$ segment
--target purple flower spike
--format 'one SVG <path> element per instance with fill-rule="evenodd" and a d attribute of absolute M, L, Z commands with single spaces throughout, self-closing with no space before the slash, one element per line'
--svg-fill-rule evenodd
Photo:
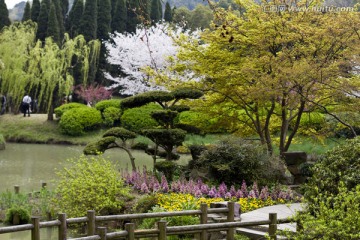
<path fill-rule="evenodd" d="M 241 188 L 242 193 L 243 191 L 244 197 L 246 197 L 248 196 L 247 186 L 245 180 L 243 180 Z"/>
<path fill-rule="evenodd" d="M 148 188 L 146 183 L 144 182 L 141 186 L 141 192 L 144 193 L 149 193 L 150 192 Z"/>
<path fill-rule="evenodd" d="M 259 193 L 258 186 L 256 182 L 254 182 L 252 187 L 252 191 L 254 191 L 255 198 L 258 198 L 259 197 Z"/>
<path fill-rule="evenodd" d="M 234 197 L 236 196 L 236 190 L 234 186 L 235 185 L 232 185 L 229 192 L 230 192 L 231 196 Z"/>
<path fill-rule="evenodd" d="M 217 195 L 217 191 L 215 187 L 214 186 L 212 187 L 211 188 L 208 194 L 210 198 L 211 197 L 213 198 Z"/>
<path fill-rule="evenodd" d="M 266 200 L 269 196 L 269 191 L 267 186 L 266 186 L 262 188 L 260 193 L 259 198 L 262 200 Z"/>
<path fill-rule="evenodd" d="M 241 190 L 240 188 L 236 193 L 235 197 L 236 195 L 236 198 L 241 199 L 239 198 L 244 198 L 244 194 Z"/>
<path fill-rule="evenodd" d="M 231 199 L 232 196 L 230 192 L 227 192 L 225 195 L 225 199 Z"/>
<path fill-rule="evenodd" d="M 161 181 L 161 190 L 163 193 L 167 193 L 169 190 L 169 188 L 167 180 L 165 176 L 163 175 L 162 174 Z"/>

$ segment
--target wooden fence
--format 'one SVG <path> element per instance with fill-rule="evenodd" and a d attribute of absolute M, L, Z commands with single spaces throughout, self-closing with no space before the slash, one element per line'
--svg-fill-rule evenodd
<path fill-rule="evenodd" d="M 96 216 L 94 210 L 89 210 L 86 217 L 74 218 L 66 219 L 66 214 L 61 212 L 56 220 L 40 222 L 39 217 L 31 217 L 31 224 L 25 224 L 16 226 L 0 227 L 0 234 L 30 230 L 31 232 L 31 240 L 40 240 L 40 228 L 58 227 L 58 240 L 67 240 L 67 228 L 69 224 L 86 223 L 87 229 L 87 237 L 74 238 L 71 240 L 100 240 L 121 239 L 132 240 L 140 238 L 145 238 L 154 237 L 160 240 L 165 240 L 169 235 L 188 234 L 197 234 L 200 240 L 207 239 L 208 232 L 217 231 L 227 231 L 226 240 L 234 240 L 235 228 L 240 227 L 244 227 L 264 225 L 269 225 L 269 235 L 271 239 L 276 239 L 277 224 L 282 223 L 290 223 L 291 219 L 277 219 L 277 213 L 269 213 L 269 220 L 245 222 L 234 221 L 234 202 L 229 202 L 227 208 L 208 208 L 207 204 L 201 204 L 200 210 L 193 210 L 169 212 L 144 213 L 140 214 L 128 214 L 118 215 Z M 167 222 L 162 220 L 157 222 L 157 229 L 135 229 L 135 223 L 130 223 L 125 224 L 125 230 L 110 233 L 106 227 L 97 227 L 97 223 L 112 221 L 129 221 L 137 219 L 170 217 L 176 216 L 200 216 L 200 224 L 195 225 L 177 226 L 167 226 Z M 208 223 L 208 214 L 213 213 L 226 213 L 226 222 L 214 223 Z"/>

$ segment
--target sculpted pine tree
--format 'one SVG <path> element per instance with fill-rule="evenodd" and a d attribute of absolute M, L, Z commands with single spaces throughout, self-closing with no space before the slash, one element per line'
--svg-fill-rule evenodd
<path fill-rule="evenodd" d="M 40 5 L 40 0 L 34 0 L 32 1 L 31 10 L 31 20 L 35 22 L 39 21 L 38 20 L 39 14 L 40 12 L 40 8 L 41 4 Z"/>
<path fill-rule="evenodd" d="M 24 9 L 24 15 L 23 13 L 22 21 L 26 21 L 31 19 L 31 8 L 30 3 L 31 2 L 27 1 Z"/>
<path fill-rule="evenodd" d="M 204 94 L 200 91 L 191 89 L 179 89 L 171 92 L 161 91 L 151 91 L 126 98 L 121 101 L 121 107 L 124 109 L 137 107 L 145 105 L 149 103 L 158 103 L 162 108 L 162 110 L 154 111 L 150 116 L 155 119 L 161 128 L 153 129 L 144 129 L 139 133 L 147 137 L 155 143 L 155 148 L 153 153 L 154 167 L 156 163 L 156 157 L 158 154 L 158 146 L 164 149 L 166 153 L 166 161 L 174 160 L 173 150 L 175 146 L 180 146 L 185 139 L 186 132 L 193 128 L 187 125 L 181 124 L 177 124 L 175 120 L 177 116 L 180 112 L 190 110 L 188 106 L 178 104 L 180 100 L 189 99 L 199 99 Z"/>
<path fill-rule="evenodd" d="M 104 153 L 106 150 L 114 148 L 118 148 L 122 149 L 127 152 L 128 156 L 129 156 L 133 171 L 136 171 L 135 159 L 132 154 L 130 150 L 126 145 L 126 141 L 136 138 L 136 133 L 130 131 L 123 128 L 118 127 L 114 127 L 105 132 L 101 140 L 98 141 L 93 143 L 89 143 L 84 149 L 83 151 L 85 155 L 96 155 Z"/>
<path fill-rule="evenodd" d="M 239 14 L 235 12 L 216 9 L 216 22 L 221 23 L 216 25 L 209 31 L 204 32 L 201 42 L 192 40 L 179 42 L 183 47 L 178 58 L 178 64 L 172 71 L 178 70 L 180 74 L 192 71 L 191 77 L 196 80 L 185 84 L 193 84 L 207 93 L 206 100 L 203 106 L 209 113 L 213 112 L 217 116 L 225 115 L 227 121 L 237 125 L 240 133 L 245 134 L 257 134 L 262 142 L 267 148 L 269 153 L 273 153 L 273 139 L 272 130 L 277 127 L 279 134 L 279 153 L 286 152 L 299 128 L 301 118 L 305 112 L 317 111 L 328 112 L 326 106 L 338 104 L 341 99 L 348 101 L 347 105 L 356 108 L 359 104 L 359 77 L 353 74 L 353 66 L 360 66 L 358 57 L 360 49 L 359 27 L 353 26 L 360 26 L 359 12 L 331 12 L 311 11 L 316 6 L 314 1 L 309 7 L 302 1 L 296 3 L 297 7 L 308 7 L 310 11 L 286 11 L 274 12 L 264 11 L 261 5 L 245 0 L 241 6 L 245 14 Z M 345 74 L 342 65 L 350 66 Z M 173 84 L 185 85 L 183 81 Z M 276 6 L 276 2 L 267 2 Z"/>
<path fill-rule="evenodd" d="M 8 26 L 12 23 L 11 22 L 9 18 L 9 13 L 7 7 L 7 6 L 4 0 L 0 0 L 0 31 L 4 26 Z"/>

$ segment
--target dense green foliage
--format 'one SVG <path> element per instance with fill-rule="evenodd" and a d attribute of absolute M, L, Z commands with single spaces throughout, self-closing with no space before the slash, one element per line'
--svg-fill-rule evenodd
<path fill-rule="evenodd" d="M 172 16 L 172 10 L 170 5 L 169 2 L 166 2 L 164 16 L 164 20 L 168 22 L 171 22 L 173 17 Z"/>
<path fill-rule="evenodd" d="M 109 0 L 99 0 L 98 3 L 97 25 L 97 38 L 103 40 L 108 39 L 109 35 L 109 32 L 111 32 L 111 6 L 111 1 Z"/>
<path fill-rule="evenodd" d="M 113 32 L 117 31 L 117 32 L 121 33 L 125 32 L 126 28 L 127 13 L 126 6 L 126 1 L 124 0 L 115 0 L 115 5 L 112 5 L 112 11 L 114 12 L 112 16 L 114 16 L 112 18 L 111 27 Z"/>
<path fill-rule="evenodd" d="M 0 31 L 4 26 L 8 26 L 12 23 L 11 22 L 9 18 L 9 13 L 7 7 L 7 6 L 4 0 L 0 0 Z"/>
<path fill-rule="evenodd" d="M 338 193 L 338 188 L 341 181 L 348 190 L 354 190 L 360 183 L 359 170 L 360 172 L 360 138 L 358 137 L 352 140 L 348 140 L 343 144 L 329 151 L 316 163 L 312 169 L 313 175 L 309 180 L 305 187 L 305 198 L 311 203 L 317 202 L 321 195 L 325 199 L 329 196 L 336 196 Z M 315 205 L 311 206 L 315 208 Z"/>
<path fill-rule="evenodd" d="M 27 2 L 25 6 L 24 13 L 22 19 L 22 21 L 26 21 L 31 19 L 31 9 L 30 2 Z"/>
<path fill-rule="evenodd" d="M 84 3 L 83 0 L 75 0 L 66 20 L 66 29 L 70 36 L 72 37 L 76 36 L 79 32 L 80 25 L 81 21 L 81 18 L 83 14 Z"/>
<path fill-rule="evenodd" d="M 94 157 L 88 158 L 84 156 L 81 156 L 77 159 L 71 159 L 68 161 L 74 165 L 57 172 L 59 179 L 56 190 L 56 197 L 54 201 L 60 212 L 66 212 L 68 217 L 76 217 L 85 216 L 88 210 L 95 210 L 98 215 L 102 215 L 114 213 L 119 213 L 124 205 L 126 198 L 130 197 L 128 188 L 124 186 L 124 183 L 118 171 L 116 166 L 109 161 L 101 157 Z"/>
<path fill-rule="evenodd" d="M 63 114 L 59 123 L 60 128 L 63 133 L 69 135 L 75 136 L 79 135 L 84 134 L 85 131 L 93 130 L 100 127 L 102 123 L 101 113 L 97 110 L 93 108 L 86 107 L 82 108 L 73 108 L 67 111 Z"/>
<path fill-rule="evenodd" d="M 107 100 L 103 100 L 97 103 L 96 102 L 95 108 L 101 112 L 103 113 L 103 112 L 106 108 L 111 107 L 120 108 L 120 104 L 121 100 L 117 99 L 111 99 Z"/>
<path fill-rule="evenodd" d="M 261 145 L 254 142 L 237 139 L 231 139 L 222 141 L 215 145 L 207 148 L 207 150 L 203 151 L 199 158 L 189 163 L 192 169 L 196 169 L 200 172 L 205 174 L 209 178 L 219 183 L 223 182 L 229 185 L 234 184 L 239 184 L 244 180 L 248 183 L 258 182 L 260 185 L 264 185 L 281 180 L 283 175 L 285 172 L 284 163 L 274 157 L 269 156 Z"/>
<path fill-rule="evenodd" d="M 337 192 L 337 194 L 333 195 L 319 193 L 319 195 L 315 196 L 309 204 L 309 208 L 314 210 L 299 214 L 298 213 L 297 220 L 301 225 L 301 228 L 298 228 L 296 233 L 288 233 L 290 239 L 303 240 L 324 239 L 328 240 L 335 239 L 360 239 L 360 185 L 358 185 L 350 191 L 342 182 L 337 183 L 339 184 L 333 186 L 333 192 Z"/>
<path fill-rule="evenodd" d="M 102 115 L 104 119 L 104 124 L 109 127 L 118 126 L 120 125 L 120 120 L 122 112 L 120 108 L 113 107 L 109 107 L 107 108 L 106 108 L 102 114 Z"/>
<path fill-rule="evenodd" d="M 90 1 L 85 1 L 84 11 L 80 22 L 79 33 L 83 35 L 86 40 L 89 41 L 97 38 L 97 17 L 98 11 L 97 0 L 94 0 Z"/>
<path fill-rule="evenodd" d="M 171 181 L 173 178 L 174 172 L 177 166 L 173 161 L 159 161 L 161 162 L 156 162 L 155 166 L 154 166 L 157 171 L 161 172 L 165 175 L 166 179 Z"/>
<path fill-rule="evenodd" d="M 135 132 L 139 132 L 143 129 L 153 128 L 159 125 L 157 123 L 150 115 L 151 113 L 156 110 L 160 110 L 162 108 L 158 105 L 153 103 L 141 107 L 133 108 L 125 110 L 121 118 L 121 122 L 123 127 L 127 129 Z"/>
<path fill-rule="evenodd" d="M 37 22 L 40 11 L 40 5 L 41 7 L 40 0 L 34 0 L 32 1 L 31 10 L 31 20 L 35 22 Z"/>
<path fill-rule="evenodd" d="M 18 218 L 17 220 L 20 222 L 16 223 L 17 224 L 25 224 L 30 223 L 30 214 L 28 210 L 21 207 L 12 207 L 14 208 L 7 209 L 4 223 L 11 225 L 14 224 L 15 219 Z"/>
<path fill-rule="evenodd" d="M 74 102 L 72 103 L 64 104 L 60 106 L 55 109 L 54 108 L 54 112 L 57 118 L 61 118 L 64 113 L 69 110 L 74 108 L 78 108 L 87 107 L 86 105 L 79 103 Z"/>

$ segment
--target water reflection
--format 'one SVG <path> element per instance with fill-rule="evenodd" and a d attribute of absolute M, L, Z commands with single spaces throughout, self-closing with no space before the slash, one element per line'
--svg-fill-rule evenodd
<path fill-rule="evenodd" d="M 31 239 L 31 231 L 23 231 L 19 232 L 2 234 L 0 236 L 0 240 L 27 240 Z M 56 227 L 52 228 L 41 228 L 40 231 L 40 239 L 43 240 L 58 240 L 58 231 Z M 1 227 L 2 227 L 1 223 L 0 226 Z"/>
<path fill-rule="evenodd" d="M 39 190 L 43 182 L 46 182 L 49 188 L 52 189 L 56 183 L 55 169 L 60 169 L 67 164 L 66 159 L 80 156 L 83 150 L 83 146 L 46 145 L 44 144 L 26 144 L 8 143 L 5 150 L 0 151 L 0 192 L 7 190 L 5 189 L 13 190 L 15 185 L 20 185 L 20 192 L 29 192 L 35 190 Z M 110 149 L 103 155 L 119 165 L 121 169 L 130 168 L 130 162 L 127 154 L 123 151 L 119 149 Z M 141 151 L 133 151 L 133 154 L 136 160 L 136 166 L 141 167 L 145 165 L 148 169 L 152 169 L 152 157 Z M 189 156 L 182 156 L 178 163 L 183 164 L 188 161 Z"/>

